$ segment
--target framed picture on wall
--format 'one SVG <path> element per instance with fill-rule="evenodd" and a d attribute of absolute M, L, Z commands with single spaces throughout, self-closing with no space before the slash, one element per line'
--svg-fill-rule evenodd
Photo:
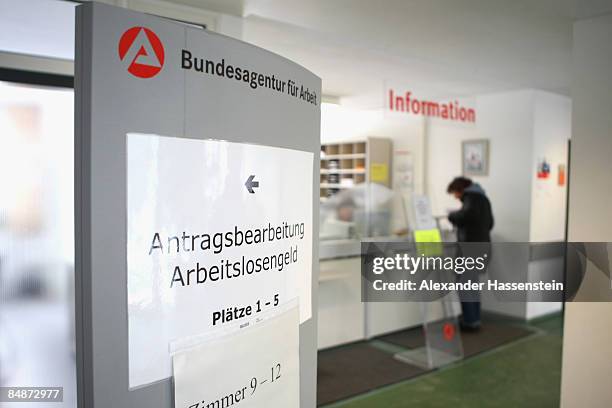
<path fill-rule="evenodd" d="M 462 142 L 462 167 L 463 175 L 468 176 L 484 176 L 488 175 L 489 169 L 489 140 L 485 139 L 480 139 L 478 140 L 467 140 Z"/>

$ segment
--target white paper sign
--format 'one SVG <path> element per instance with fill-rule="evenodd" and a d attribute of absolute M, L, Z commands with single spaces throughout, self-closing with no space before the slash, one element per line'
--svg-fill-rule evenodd
<path fill-rule="evenodd" d="M 313 153 L 256 145 L 137 134 L 128 134 L 127 139 L 128 277 L 129 375 L 131 388 L 163 379 L 171 376 L 170 342 L 200 334 L 265 313 L 292 299 L 299 298 L 300 322 L 311 318 L 312 225 L 312 194 Z"/>
<path fill-rule="evenodd" d="M 413 195 L 412 197 L 414 216 L 415 214 L 415 223 L 414 230 L 428 230 L 432 229 L 437 228 L 436 222 L 432 214 L 430 202 L 427 196 L 421 195 Z"/>
<path fill-rule="evenodd" d="M 229 335 L 224 336 L 173 355 L 175 408 L 219 408 L 223 407 L 260 408 L 299 408 L 299 324 L 297 307 L 293 307 L 280 315 Z"/>

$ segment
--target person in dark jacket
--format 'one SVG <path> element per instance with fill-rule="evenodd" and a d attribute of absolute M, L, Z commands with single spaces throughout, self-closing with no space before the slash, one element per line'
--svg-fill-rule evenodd
<path fill-rule="evenodd" d="M 479 253 L 474 256 L 481 256 L 483 252 L 490 252 L 490 232 L 495 225 L 490 202 L 480 185 L 465 177 L 457 177 L 448 185 L 447 192 L 462 202 L 462 207 L 458 210 L 450 213 L 447 218 L 457 229 L 457 242 L 462 243 L 482 243 L 482 245 L 474 246 L 465 246 L 464 251 L 475 251 Z M 464 293 L 461 303 L 462 312 L 461 329 L 468 331 L 474 331 L 479 329 L 481 325 L 480 310 L 479 293 Z M 477 273 L 461 275 L 461 279 L 478 279 Z M 472 254 L 462 253 L 463 256 Z"/>
<path fill-rule="evenodd" d="M 462 202 L 462 207 L 458 210 L 450 213 L 448 216 L 449 221 L 457 228 L 457 240 L 460 242 L 490 242 L 490 232 L 494 225 L 494 221 L 492 212 L 491 205 L 484 191 L 480 185 L 465 177 L 457 177 L 448 185 L 447 192 Z"/>

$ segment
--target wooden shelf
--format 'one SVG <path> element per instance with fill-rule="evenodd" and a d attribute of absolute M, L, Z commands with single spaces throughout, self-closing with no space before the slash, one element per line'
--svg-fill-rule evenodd
<path fill-rule="evenodd" d="M 361 140 L 331 143 L 322 145 L 321 150 L 320 177 L 320 197 L 324 200 L 339 192 L 351 189 L 363 183 L 373 182 L 390 187 L 391 155 L 392 145 L 390 140 L 385 138 L 368 137 L 367 140 Z M 376 173 L 371 172 L 375 165 Z M 370 178 L 374 174 L 374 179 Z"/>
<path fill-rule="evenodd" d="M 365 173 L 365 169 L 321 169 L 320 172 L 322 174 L 363 174 Z"/>
<path fill-rule="evenodd" d="M 349 154 L 337 154 L 321 156 L 321 160 L 331 160 L 346 159 L 350 159 L 365 158 L 367 154 L 363 153 L 353 153 Z"/>
<path fill-rule="evenodd" d="M 353 185 L 343 185 L 339 183 L 320 183 L 320 188 L 324 188 L 341 189 L 350 189 L 356 187 Z"/>

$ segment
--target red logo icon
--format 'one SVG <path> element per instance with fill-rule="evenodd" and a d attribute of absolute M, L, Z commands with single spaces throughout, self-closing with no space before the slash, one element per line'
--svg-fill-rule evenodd
<path fill-rule="evenodd" d="M 447 341 L 451 341 L 453 338 L 455 334 L 455 327 L 454 325 L 450 323 L 446 323 L 443 327 L 443 333 L 444 337 Z"/>
<path fill-rule="evenodd" d="M 128 72 L 139 78 L 151 78 L 160 72 L 163 66 L 165 57 L 163 44 L 154 32 L 147 28 L 137 26 L 129 29 L 123 33 L 119 42 L 118 50 L 120 59 L 126 64 Z"/>

